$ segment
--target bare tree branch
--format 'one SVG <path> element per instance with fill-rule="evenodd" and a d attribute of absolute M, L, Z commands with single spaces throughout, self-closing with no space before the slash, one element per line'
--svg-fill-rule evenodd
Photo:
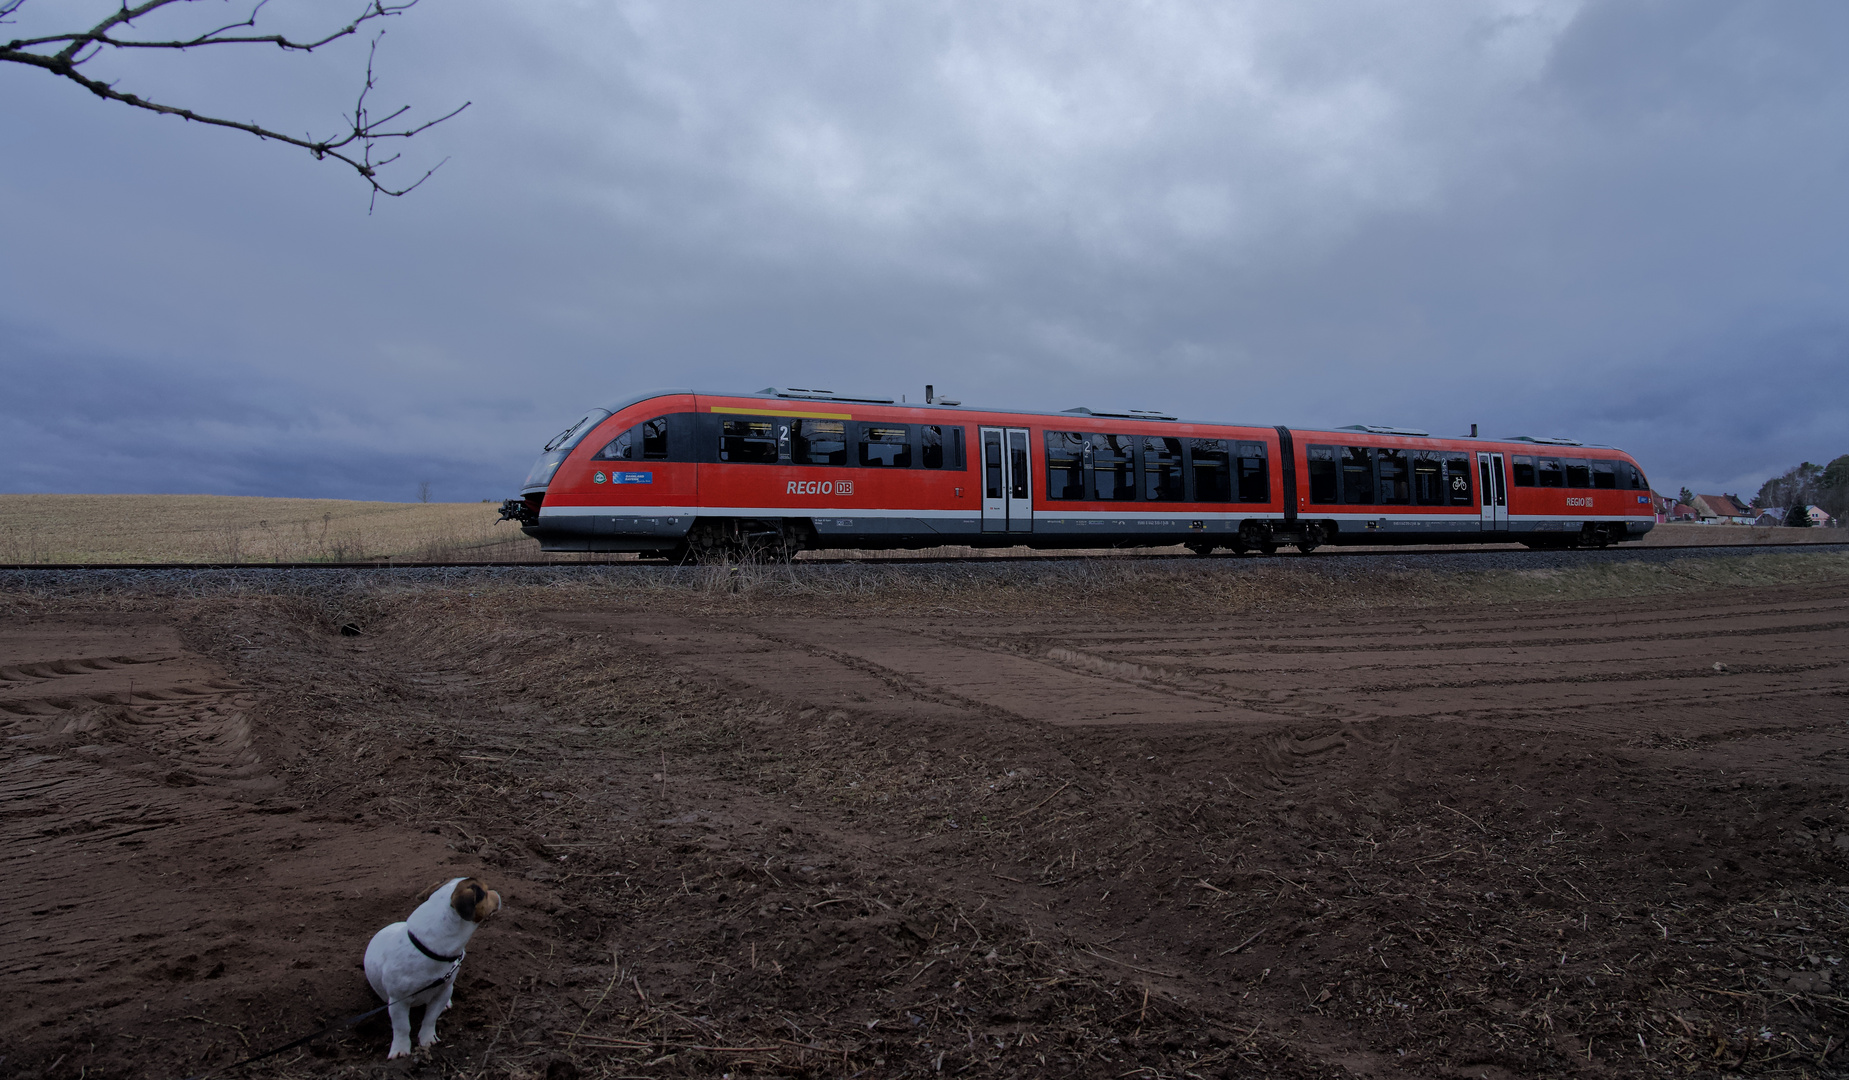
<path fill-rule="evenodd" d="M 137 19 L 177 3 L 193 3 L 197 0 L 148 0 L 133 6 L 122 0 L 119 9 L 85 31 L 9 41 L 0 47 L 0 60 L 37 68 L 79 84 L 101 98 L 206 125 L 232 129 L 306 149 L 319 161 L 331 158 L 352 167 L 371 186 L 374 203 L 379 194 L 396 197 L 415 189 L 431 176 L 442 161 L 408 186 L 393 188 L 381 181 L 378 170 L 399 160 L 400 153 L 378 158 L 375 147 L 381 140 L 408 139 L 461 113 L 469 102 L 437 118 L 416 125 L 395 124 L 411 107 L 403 106 L 382 117 L 372 117 L 366 100 L 376 86 L 374 60 L 383 29 L 374 35 L 369 50 L 365 80 L 351 115 L 345 118 L 348 130 L 329 138 L 295 137 L 255 123 L 206 115 L 184 108 L 152 101 L 85 74 L 80 68 L 108 49 L 158 49 L 181 51 L 216 45 L 271 44 L 284 51 L 310 53 L 340 39 L 357 34 L 364 23 L 399 15 L 419 1 L 390 2 L 369 0 L 359 16 L 347 24 L 313 40 L 295 40 L 281 34 L 249 34 L 269 0 L 256 0 L 247 18 L 190 38 L 146 40 L 121 37 Z M 8 24 L 28 0 L 0 0 L 0 24 Z"/>

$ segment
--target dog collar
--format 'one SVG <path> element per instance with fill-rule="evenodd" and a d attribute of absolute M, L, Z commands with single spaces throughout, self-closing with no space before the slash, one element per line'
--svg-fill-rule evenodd
<path fill-rule="evenodd" d="M 407 936 L 414 947 L 425 956 L 435 961 L 446 963 L 455 963 L 463 959 L 463 955 L 451 956 L 442 955 L 432 950 L 419 940 L 407 927 Z"/>

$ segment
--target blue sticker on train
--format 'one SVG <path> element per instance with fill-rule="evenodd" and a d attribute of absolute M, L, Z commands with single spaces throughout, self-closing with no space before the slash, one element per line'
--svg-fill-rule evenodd
<path fill-rule="evenodd" d="M 628 472 L 624 473 L 611 473 L 611 481 L 620 484 L 652 484 L 652 472 Z"/>

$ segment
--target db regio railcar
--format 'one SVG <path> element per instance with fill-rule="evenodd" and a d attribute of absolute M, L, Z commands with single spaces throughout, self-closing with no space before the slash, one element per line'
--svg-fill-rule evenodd
<path fill-rule="evenodd" d="M 946 545 L 1082 548 L 1184 545 L 1197 554 L 1360 544 L 1521 543 L 1534 547 L 1603 546 L 1644 536 L 1656 521 L 1648 484 L 1635 459 L 1618 449 L 1553 438 L 1434 437 L 1423 431 L 1364 425 L 1321 430 L 1198 422 L 1146 411 L 990 411 L 932 397 L 918 403 L 771 387 L 752 395 L 664 389 L 593 411 L 548 444 L 520 489 L 501 509 L 549 552 L 629 552 L 678 560 L 759 550 L 919 548 Z"/>

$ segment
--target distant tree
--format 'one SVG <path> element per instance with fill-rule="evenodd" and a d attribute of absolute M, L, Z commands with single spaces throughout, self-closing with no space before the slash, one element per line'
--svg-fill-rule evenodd
<path fill-rule="evenodd" d="M 1843 455 L 1831 461 L 1822 471 L 1817 486 L 1817 501 L 1829 515 L 1839 519 L 1849 515 L 1849 455 Z"/>
<path fill-rule="evenodd" d="M 1685 486 L 1680 489 L 1677 500 L 1684 504 L 1692 504 L 1695 496 L 1690 489 Z"/>
<path fill-rule="evenodd" d="M 1784 525 L 1788 527 L 1810 527 L 1813 523 L 1808 512 L 1808 508 L 1805 504 L 1794 502 L 1787 512 Z"/>
<path fill-rule="evenodd" d="M 1797 503 L 1813 503 L 1818 501 L 1818 485 L 1823 472 L 1822 467 L 1809 462 L 1804 462 L 1779 476 L 1766 481 L 1755 498 L 1755 504 L 1764 507 L 1788 507 Z"/>
<path fill-rule="evenodd" d="M 431 484 L 428 480 L 419 482 L 418 491 L 418 502 L 426 504 L 431 502 Z"/>
<path fill-rule="evenodd" d="M 375 88 L 373 60 L 382 31 L 373 36 L 364 82 L 351 115 L 343 118 L 346 129 L 324 138 L 296 137 L 257 123 L 204 115 L 185 108 L 150 100 L 86 73 L 83 67 L 105 52 L 159 50 L 181 52 L 220 45 L 272 45 L 285 52 L 311 53 L 342 38 L 357 34 L 363 24 L 397 15 L 416 5 L 417 0 L 396 3 L 368 0 L 359 16 L 318 36 L 297 40 L 284 35 L 254 33 L 257 19 L 268 0 L 255 0 L 246 18 L 200 33 L 177 29 L 179 4 L 191 4 L 197 0 L 144 0 L 131 6 L 129 0 L 118 0 L 119 5 L 89 29 L 11 40 L 0 45 L 0 61 L 34 67 L 77 84 L 101 98 L 211 126 L 229 128 L 308 150 L 318 160 L 334 159 L 351 167 L 370 184 L 375 202 L 378 195 L 400 196 L 416 188 L 435 171 L 435 166 L 412 184 L 395 188 L 382 183 L 378 170 L 398 160 L 399 153 L 377 158 L 377 144 L 384 140 L 406 140 L 460 113 L 469 103 L 433 120 L 417 124 L 401 119 L 411 108 L 404 105 L 382 116 L 373 116 L 366 98 Z M 124 36 L 136 20 L 158 14 L 177 31 L 165 39 Z M 28 0 L 0 0 L 0 24 L 13 24 Z"/>

